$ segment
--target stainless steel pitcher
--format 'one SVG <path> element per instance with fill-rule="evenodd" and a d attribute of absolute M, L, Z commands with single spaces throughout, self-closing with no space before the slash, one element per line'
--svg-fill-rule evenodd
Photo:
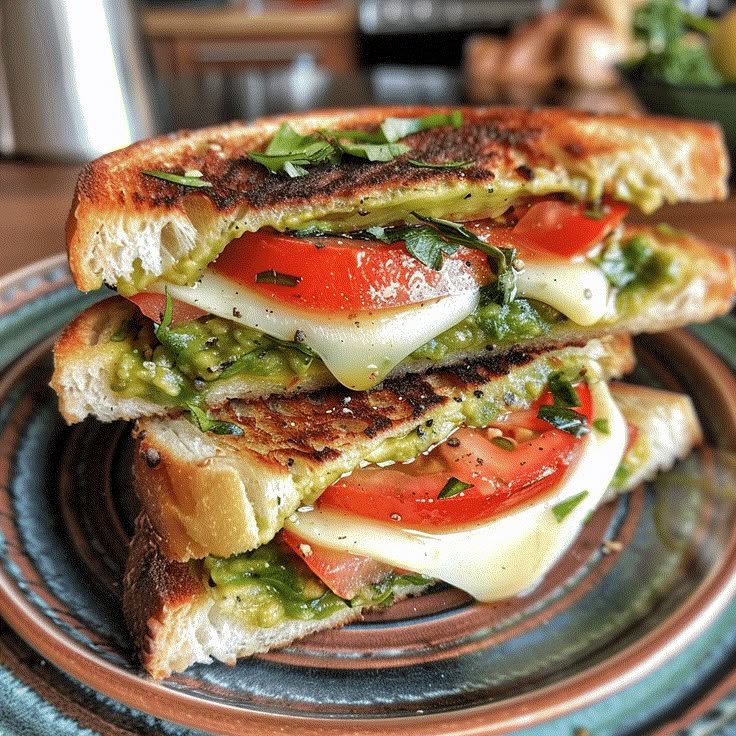
<path fill-rule="evenodd" d="M 0 57 L 4 63 L 13 142 L 13 153 L 38 157 L 69 160 L 88 160 L 154 133 L 155 127 L 149 75 L 135 11 L 129 0 L 0 0 Z"/>

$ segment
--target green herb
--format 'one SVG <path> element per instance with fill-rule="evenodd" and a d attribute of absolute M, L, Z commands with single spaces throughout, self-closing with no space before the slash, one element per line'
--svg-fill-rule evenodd
<path fill-rule="evenodd" d="M 538 410 L 538 418 L 547 422 L 557 429 L 564 431 L 578 438 L 586 434 L 590 431 L 587 425 L 587 420 L 585 416 L 569 408 L 558 405 L 541 405 Z"/>
<path fill-rule="evenodd" d="M 570 381 L 565 378 L 560 372 L 555 372 L 549 376 L 548 385 L 556 405 L 567 407 L 580 407 L 581 403 L 578 393 Z"/>
<path fill-rule="evenodd" d="M 192 335 L 176 333 L 171 330 L 171 324 L 173 316 L 173 301 L 167 287 L 165 289 L 165 308 L 159 324 L 154 324 L 154 333 L 160 344 L 167 348 L 175 360 L 194 338 Z"/>
<path fill-rule="evenodd" d="M 552 507 L 551 510 L 558 522 L 561 523 L 584 499 L 588 495 L 588 491 L 581 491 L 581 492 L 562 501 Z"/>
<path fill-rule="evenodd" d="M 631 65 L 671 84 L 695 84 L 709 86 L 719 86 L 725 82 L 717 70 L 704 40 L 685 38 L 692 31 L 708 35 L 716 25 L 715 21 L 688 13 L 677 0 L 651 0 L 634 11 L 633 22 L 634 37 L 645 47 L 645 54 Z"/>
<path fill-rule="evenodd" d="M 516 271 L 512 265 L 516 257 L 516 252 L 514 248 L 503 249 L 486 243 L 461 225 L 447 220 L 425 216 L 413 210 L 411 214 L 418 219 L 434 227 L 445 242 L 453 245 L 469 247 L 485 253 L 488 257 L 489 263 L 496 273 L 496 281 L 491 285 L 494 301 L 503 304 L 508 304 L 515 298 L 517 289 Z"/>
<path fill-rule="evenodd" d="M 410 146 L 399 143 L 389 143 L 379 144 L 356 142 L 349 142 L 337 140 L 335 144 L 341 151 L 352 156 L 366 159 L 370 161 L 386 162 L 406 153 L 410 150 Z"/>
<path fill-rule="evenodd" d="M 611 285 L 620 289 L 634 283 L 646 285 L 655 283 L 668 274 L 669 267 L 666 257 L 654 249 L 646 237 L 639 235 L 633 237 L 621 244 L 614 244 L 606 248 L 598 257 L 593 260 L 604 273 Z"/>
<path fill-rule="evenodd" d="M 272 269 L 257 273 L 255 279 L 256 283 L 263 283 L 280 285 L 294 287 L 298 285 L 302 279 L 301 277 L 282 273 Z"/>
<path fill-rule="evenodd" d="M 175 174 L 170 172 L 151 170 L 144 170 L 140 173 L 144 175 L 180 185 L 198 188 L 213 187 L 211 183 L 206 181 L 200 176 L 187 176 Z"/>
<path fill-rule="evenodd" d="M 407 162 L 411 165 L 419 168 L 440 169 L 452 169 L 465 168 L 472 165 L 475 162 L 472 160 L 433 162 L 422 161 L 413 159 L 408 159 Z"/>
<path fill-rule="evenodd" d="M 445 499 L 450 498 L 468 489 L 473 487 L 473 484 L 469 484 L 461 481 L 455 477 L 451 477 L 447 482 L 438 495 L 438 499 Z"/>
<path fill-rule="evenodd" d="M 463 115 L 459 109 L 447 114 L 435 113 L 419 118 L 388 118 L 381 124 L 380 128 L 387 142 L 394 142 L 415 133 L 433 128 L 447 125 L 458 129 L 463 123 Z"/>
<path fill-rule="evenodd" d="M 610 429 L 608 420 L 604 418 L 600 418 L 593 421 L 593 427 L 599 432 L 603 434 L 610 434 Z"/>
<path fill-rule="evenodd" d="M 250 159 L 264 166 L 274 173 L 283 174 L 292 178 L 300 177 L 309 173 L 307 167 L 323 163 L 335 163 L 345 154 L 375 162 L 388 162 L 412 149 L 407 145 L 396 142 L 402 138 L 417 132 L 444 125 L 461 126 L 463 118 L 460 110 L 447 114 L 433 114 L 420 118 L 386 118 L 377 131 L 333 130 L 323 130 L 318 134 L 301 135 L 286 122 L 282 124 L 263 152 L 254 152 L 249 154 Z"/>
<path fill-rule="evenodd" d="M 196 405 L 191 403 L 186 403 L 186 407 L 189 412 L 189 418 L 199 429 L 203 433 L 210 432 L 220 435 L 242 436 L 244 433 L 243 429 L 238 425 L 230 422 L 214 420 L 208 414 Z"/>
<path fill-rule="evenodd" d="M 509 451 L 513 451 L 516 447 L 515 443 L 511 440 L 505 437 L 500 436 L 498 437 L 494 437 L 491 442 L 502 449 Z"/>
<path fill-rule="evenodd" d="M 282 173 L 292 178 L 306 175 L 308 171 L 305 167 L 327 162 L 334 162 L 339 158 L 338 153 L 329 141 L 315 135 L 301 135 L 284 121 L 263 153 L 252 152 L 247 155 L 250 159 L 266 167 L 273 173 Z"/>
<path fill-rule="evenodd" d="M 128 335 L 133 327 L 135 323 L 135 318 L 130 318 L 123 321 L 117 331 L 111 335 L 110 340 L 114 342 L 119 342 L 125 340 Z"/>

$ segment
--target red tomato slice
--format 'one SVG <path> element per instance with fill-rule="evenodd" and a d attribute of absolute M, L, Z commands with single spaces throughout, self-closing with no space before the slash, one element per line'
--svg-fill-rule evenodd
<path fill-rule="evenodd" d="M 156 323 L 160 323 L 165 307 L 166 302 L 165 295 L 156 293 L 142 292 L 128 297 L 128 299 L 137 305 L 142 313 Z M 209 314 L 207 312 L 181 301 L 173 300 L 173 305 L 172 324 L 188 321 Z"/>
<path fill-rule="evenodd" d="M 627 205 L 613 202 L 602 205 L 599 216 L 586 215 L 590 205 L 582 204 L 571 204 L 552 199 L 532 204 L 513 229 L 514 239 L 522 250 L 526 247 L 540 249 L 568 258 L 585 254 L 595 245 L 601 242 L 625 217 L 629 209 Z"/>
<path fill-rule="evenodd" d="M 307 542 L 296 534 L 287 530 L 282 530 L 281 537 L 296 554 L 300 556 L 313 573 L 319 577 L 335 594 L 347 600 L 354 598 L 365 586 L 380 582 L 393 568 L 370 558 L 334 550 Z"/>
<path fill-rule="evenodd" d="M 356 515 L 416 528 L 451 526 L 490 518 L 514 507 L 549 489 L 558 480 L 560 473 L 580 454 L 582 443 L 570 434 L 553 428 L 550 424 L 536 418 L 536 410 L 541 403 L 552 403 L 552 395 L 547 391 L 531 410 L 518 413 L 525 429 L 533 430 L 532 435 L 519 440 L 513 450 L 504 449 L 493 442 L 494 431 L 463 428 L 427 455 L 421 456 L 412 463 L 360 469 L 330 486 L 317 501 L 318 506 L 340 509 Z M 437 498 L 451 477 L 473 485 L 461 493 L 445 499 Z M 576 409 L 592 421 L 592 401 L 587 383 L 577 387 L 582 406 Z M 515 424 L 509 413 L 507 426 L 513 428 Z"/>
<path fill-rule="evenodd" d="M 391 244 L 336 237 L 299 238 L 267 230 L 247 233 L 230 243 L 210 268 L 229 279 L 279 301 L 298 307 L 325 310 L 363 310 L 403 306 L 475 289 L 490 280 L 490 270 L 485 255 L 476 250 L 461 248 L 453 255 L 445 258 L 441 270 L 437 271 L 423 265 L 407 252 L 403 242 Z M 298 279 L 294 286 L 256 282 L 257 274 L 272 271 Z"/>

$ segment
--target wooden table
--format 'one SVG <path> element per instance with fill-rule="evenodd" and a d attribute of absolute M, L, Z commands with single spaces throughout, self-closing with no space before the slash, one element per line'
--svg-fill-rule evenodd
<path fill-rule="evenodd" d="M 0 275 L 64 250 L 64 227 L 79 166 L 0 161 L 0 263 Z M 664 207 L 654 215 L 655 222 L 664 221 L 674 226 L 686 229 L 706 239 L 736 249 L 736 193 L 725 202 L 698 204 L 682 204 Z"/>

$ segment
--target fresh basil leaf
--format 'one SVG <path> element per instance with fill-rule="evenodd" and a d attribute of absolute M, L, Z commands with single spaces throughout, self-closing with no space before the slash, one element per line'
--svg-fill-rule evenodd
<path fill-rule="evenodd" d="M 242 436 L 244 433 L 243 428 L 236 424 L 212 419 L 206 412 L 194 404 L 190 403 L 184 404 L 189 412 L 189 418 L 199 429 L 203 433 L 210 432 L 220 435 Z"/>
<path fill-rule="evenodd" d="M 431 162 L 412 159 L 407 159 L 407 163 L 418 168 L 439 169 L 452 169 L 465 168 L 472 165 L 474 162 L 473 160 L 451 161 L 435 162 Z"/>
<path fill-rule="evenodd" d="M 548 386 L 553 396 L 554 404 L 566 407 L 581 407 L 581 402 L 578 393 L 570 381 L 565 378 L 559 371 L 549 375 Z"/>
<path fill-rule="evenodd" d="M 144 170 L 140 173 L 144 175 L 184 186 L 199 188 L 205 188 L 214 186 L 210 182 L 206 181 L 201 177 L 196 177 L 180 175 L 169 172 L 152 170 Z"/>
<path fill-rule="evenodd" d="M 468 489 L 473 487 L 473 484 L 469 484 L 461 481 L 455 477 L 451 477 L 447 482 L 438 495 L 438 499 L 445 499 L 450 498 Z"/>
<path fill-rule="evenodd" d="M 559 524 L 588 496 L 588 491 L 581 491 L 581 492 L 562 501 L 552 507 L 551 510 Z"/>
<path fill-rule="evenodd" d="M 620 244 L 615 243 L 606 248 L 593 262 L 601 269 L 611 285 L 620 289 L 636 281 L 644 283 L 656 280 L 656 276 L 661 272 L 661 259 L 654 250 L 646 237 L 635 236 Z"/>
<path fill-rule="evenodd" d="M 586 434 L 590 431 L 587 425 L 587 420 L 585 416 L 567 407 L 556 405 L 543 405 L 539 407 L 537 417 L 547 422 L 557 429 L 564 431 L 578 438 Z"/>
<path fill-rule="evenodd" d="M 463 122 L 462 111 L 456 110 L 447 114 L 435 113 L 419 118 L 388 118 L 384 120 L 380 127 L 387 141 L 394 142 L 418 132 L 447 125 L 457 128 L 461 126 Z"/>
<path fill-rule="evenodd" d="M 301 135 L 284 121 L 263 152 L 252 152 L 247 155 L 250 159 L 264 166 L 274 173 L 282 173 L 292 178 L 301 177 L 309 172 L 303 167 L 326 162 L 335 162 L 339 154 L 329 142 L 316 135 Z"/>
<path fill-rule="evenodd" d="M 599 432 L 603 434 L 610 434 L 610 429 L 608 420 L 604 418 L 600 418 L 593 421 L 593 427 Z"/>
<path fill-rule="evenodd" d="M 160 344 L 167 348 L 174 358 L 176 359 L 185 348 L 195 339 L 193 335 L 183 334 L 172 331 L 171 326 L 173 315 L 173 301 L 167 287 L 165 290 L 165 308 L 159 324 L 154 323 L 153 327 L 156 338 Z"/>
<path fill-rule="evenodd" d="M 401 143 L 389 143 L 379 144 L 352 142 L 336 139 L 335 144 L 341 151 L 354 157 L 363 158 L 373 162 L 386 162 L 404 154 L 411 150 L 409 146 Z"/>
<path fill-rule="evenodd" d="M 374 239 L 379 241 L 383 241 L 386 235 L 386 228 L 379 226 L 368 227 L 364 232 L 367 235 Z"/>
<path fill-rule="evenodd" d="M 256 283 L 262 283 L 279 285 L 291 287 L 297 286 L 301 281 L 303 277 L 282 273 L 272 269 L 257 273 L 255 279 Z"/>
<path fill-rule="evenodd" d="M 379 130 L 371 132 L 356 130 L 322 130 L 321 132 L 324 137 L 330 139 L 343 139 L 362 143 L 383 144 L 391 142 L 387 140 L 380 127 Z"/>
<path fill-rule="evenodd" d="M 516 258 L 516 250 L 512 248 L 502 248 L 486 243 L 461 225 L 450 221 L 423 215 L 413 210 L 412 215 L 418 219 L 436 228 L 446 241 L 456 245 L 461 245 L 483 251 L 488 257 L 489 263 L 496 273 L 496 281 L 490 292 L 494 300 L 501 304 L 508 304 L 516 297 L 517 289 L 517 275 L 513 264 Z"/>
<path fill-rule="evenodd" d="M 283 171 L 291 178 L 296 178 L 307 175 L 310 172 L 302 166 L 296 164 L 289 160 L 283 164 Z"/>
<path fill-rule="evenodd" d="M 440 237 L 435 229 L 424 227 L 407 228 L 403 234 L 403 238 L 407 252 L 424 265 L 435 270 L 441 270 L 445 249 L 449 246 L 456 251 L 458 247 L 447 243 Z"/>

